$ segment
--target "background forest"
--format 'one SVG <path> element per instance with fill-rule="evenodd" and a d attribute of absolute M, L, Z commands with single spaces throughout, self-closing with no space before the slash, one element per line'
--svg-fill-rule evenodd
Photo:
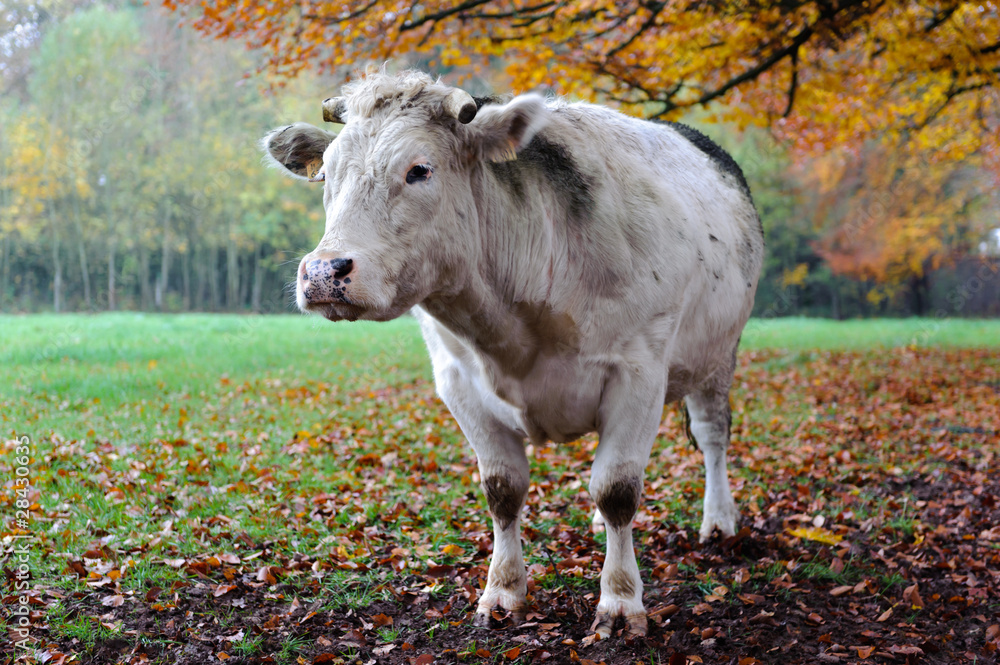
<path fill-rule="evenodd" d="M 14 2 L 0 5 L 0 311 L 189 310 L 279 312 L 290 309 L 286 289 L 298 257 L 313 247 L 322 232 L 321 189 L 290 181 L 263 167 L 256 141 L 271 127 L 300 120 L 321 124 L 320 105 L 352 71 L 364 65 L 308 69 L 291 79 L 242 37 L 210 42 L 186 25 L 190 17 L 159 6 L 125 2 Z M 941 159 L 941 141 L 922 153 L 919 145 L 902 149 L 871 138 L 803 147 L 794 138 L 795 127 L 772 122 L 768 129 L 725 119 L 727 107 L 714 100 L 682 115 L 731 151 L 746 172 L 767 233 L 768 257 L 757 300 L 757 316 L 803 314 L 841 318 L 874 315 L 984 316 L 1000 314 L 1000 209 L 994 156 L 977 145 Z M 394 58 L 394 66 L 422 65 L 476 92 L 526 87 L 501 56 L 487 55 L 474 65 L 447 45 L 433 45 L 429 51 Z M 630 113 L 657 115 L 654 101 L 619 97 L 615 90 L 553 85 L 539 79 L 542 88 L 622 103 Z"/>

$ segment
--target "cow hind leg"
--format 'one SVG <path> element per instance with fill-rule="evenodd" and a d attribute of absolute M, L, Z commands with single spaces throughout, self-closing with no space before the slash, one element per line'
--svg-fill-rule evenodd
<path fill-rule="evenodd" d="M 731 413 L 728 398 L 729 381 L 722 390 L 718 387 L 693 393 L 687 396 L 685 401 L 690 417 L 690 433 L 704 456 L 706 472 L 703 521 L 700 531 L 700 542 L 707 542 L 716 529 L 725 537 L 734 536 L 738 525 L 739 514 L 732 496 L 727 471 L 727 450 L 730 438 Z"/>

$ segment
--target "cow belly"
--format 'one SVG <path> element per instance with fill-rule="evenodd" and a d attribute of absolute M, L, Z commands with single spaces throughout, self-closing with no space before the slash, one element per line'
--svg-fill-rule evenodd
<path fill-rule="evenodd" d="M 588 366 L 577 354 L 538 356 L 529 374 L 520 378 L 509 377 L 493 367 L 471 348 L 418 307 L 412 311 L 417 316 L 432 359 L 437 390 L 458 420 L 488 418 L 535 441 L 551 440 L 558 442 L 570 441 L 595 430 L 604 374 L 598 366 Z"/>
<path fill-rule="evenodd" d="M 541 357 L 529 375 L 511 387 L 520 396 L 520 412 L 529 437 L 536 441 L 569 442 L 595 430 L 602 389 L 605 378 L 603 370 L 595 366 L 588 367 L 578 356 Z"/>

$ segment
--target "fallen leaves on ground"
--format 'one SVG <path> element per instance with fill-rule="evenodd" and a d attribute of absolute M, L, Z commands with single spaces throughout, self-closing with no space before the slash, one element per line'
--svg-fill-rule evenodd
<path fill-rule="evenodd" d="M 184 436 L 122 441 L 97 431 L 89 440 L 38 440 L 35 574 L 29 591 L 34 662 L 133 663 L 278 662 L 294 649 L 300 662 L 326 663 L 541 662 L 672 663 L 994 663 L 1000 644 L 1000 360 L 991 352 L 897 349 L 866 353 L 743 353 L 733 396 L 732 484 L 743 516 L 737 536 L 702 546 L 696 542 L 704 486 L 701 455 L 684 440 L 682 414 L 667 407 L 634 530 L 651 624 L 648 637 L 628 641 L 620 629 L 608 640 L 594 640 L 588 630 L 597 601 L 604 540 L 587 529 L 592 508 L 586 489 L 595 440 L 532 447 L 532 482 L 523 516 L 529 600 L 526 622 L 516 627 L 504 613 L 494 613 L 493 629 L 473 629 L 470 618 L 485 580 L 492 537 L 474 458 L 427 381 L 350 392 L 319 385 L 294 388 L 269 382 L 224 385 L 212 410 L 222 414 L 227 403 L 251 419 L 278 409 L 317 414 L 316 424 L 290 429 L 280 442 L 233 417 L 188 421 Z M 120 522 L 80 519 L 95 500 Z M 15 573 L 7 562 L 4 604 L 13 604 Z M 8 550 L 17 532 L 1 534 Z"/>

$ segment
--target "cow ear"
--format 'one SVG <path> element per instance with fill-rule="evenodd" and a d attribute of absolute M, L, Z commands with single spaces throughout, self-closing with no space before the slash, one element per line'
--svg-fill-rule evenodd
<path fill-rule="evenodd" d="M 260 141 L 268 162 L 283 169 L 294 176 L 303 179 L 313 179 L 323 165 L 323 154 L 327 147 L 334 139 L 336 135 L 306 123 L 295 123 L 295 124 L 272 130 Z"/>
<path fill-rule="evenodd" d="M 549 111 L 542 96 L 534 94 L 526 94 L 515 98 L 505 105 L 486 105 L 479 111 L 474 120 L 467 125 L 470 132 L 470 148 L 482 159 L 488 161 L 508 161 L 516 158 L 516 154 L 530 142 L 537 132 L 544 128 L 549 119 Z"/>

